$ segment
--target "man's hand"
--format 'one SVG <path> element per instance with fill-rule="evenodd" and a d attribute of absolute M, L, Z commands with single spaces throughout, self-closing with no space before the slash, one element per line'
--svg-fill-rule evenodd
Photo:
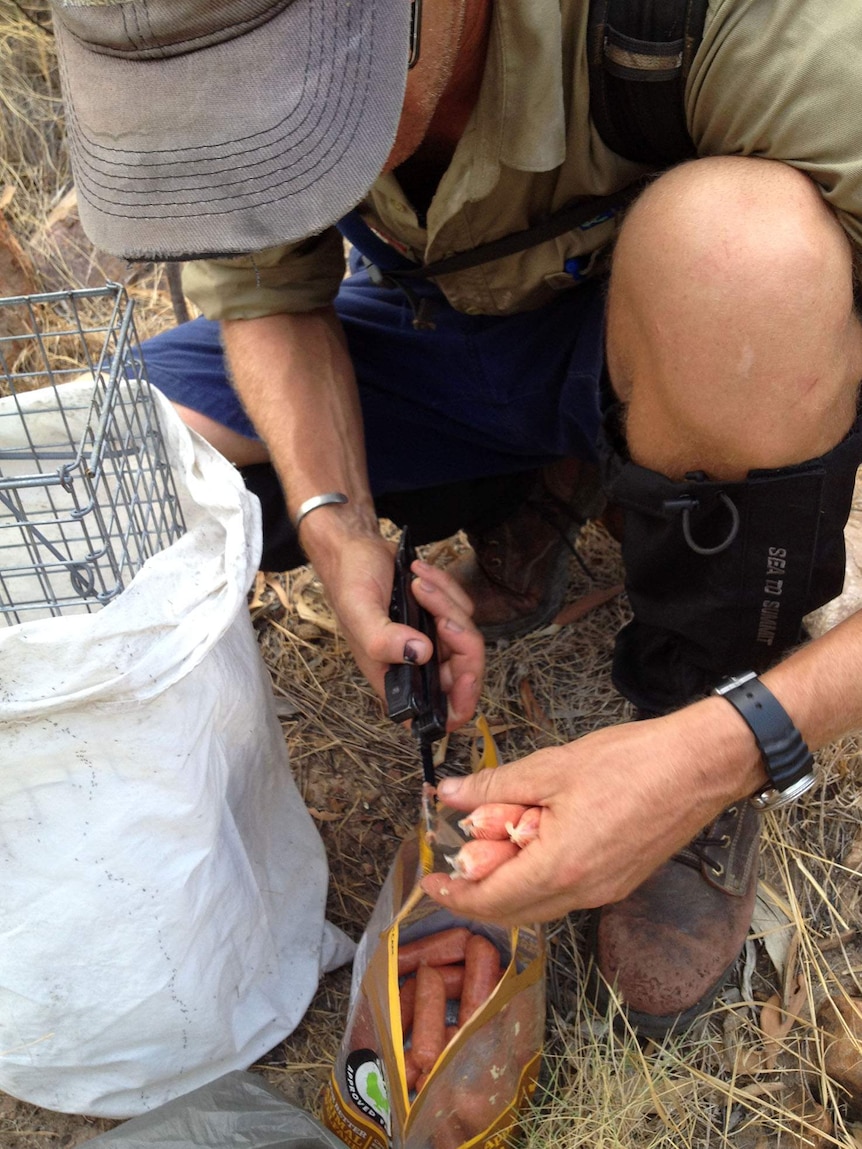
<path fill-rule="evenodd" d="M 360 403 L 346 341 L 333 307 L 313 311 L 223 322 L 222 332 L 235 386 L 269 451 L 294 514 L 305 499 L 325 491 L 342 491 L 349 497 L 347 505 L 324 505 L 302 520 L 299 540 L 319 575 L 360 668 L 383 699 L 383 677 L 390 664 L 407 661 L 426 662 L 432 655 L 431 643 L 422 633 L 389 620 L 395 549 L 381 537 L 368 482 Z M 413 593 L 436 620 L 439 639 L 441 685 L 448 695 L 450 730 L 469 720 L 476 708 L 484 666 L 484 642 L 471 620 L 471 601 L 451 577 L 420 563 Z"/>
<path fill-rule="evenodd" d="M 394 546 L 379 536 L 361 535 L 343 539 L 335 557 L 321 573 L 330 603 L 343 629 L 358 665 L 381 698 L 385 697 L 383 677 L 391 664 L 407 662 L 426 663 L 432 655 L 432 642 L 418 630 L 392 621 L 389 616 L 394 566 Z M 411 587 L 418 602 L 433 616 L 437 628 L 441 686 L 448 697 L 448 729 L 453 730 L 467 722 L 475 713 L 484 669 L 484 639 L 471 621 L 472 603 L 464 591 L 446 572 L 417 560 L 411 568 L 417 576 Z"/>
<path fill-rule="evenodd" d="M 746 727 L 723 700 L 711 698 L 668 717 L 606 728 L 562 747 L 542 750 L 516 763 L 487 770 L 463 779 L 445 779 L 438 786 L 440 800 L 459 810 L 470 811 L 483 804 L 499 802 L 541 807 L 538 837 L 484 879 L 475 882 L 440 874 L 428 875 L 421 884 L 429 895 L 458 915 L 513 924 L 550 920 L 575 909 L 596 907 L 622 899 L 740 795 L 752 792 L 759 780 L 757 750 Z"/>

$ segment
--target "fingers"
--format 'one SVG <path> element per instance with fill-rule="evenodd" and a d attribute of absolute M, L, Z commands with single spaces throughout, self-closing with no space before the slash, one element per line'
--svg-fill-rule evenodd
<path fill-rule="evenodd" d="M 450 670 L 450 682 L 442 682 L 446 690 L 456 677 L 468 670 L 480 677 L 484 667 L 484 643 L 481 635 L 471 622 L 472 604 L 465 592 L 450 576 L 418 560 L 414 565 L 414 573 L 419 573 L 410 586 L 417 601 L 434 619 L 445 648 L 441 652 L 441 663 L 447 655 L 456 659 Z M 371 658 L 381 663 L 415 662 L 422 665 L 432 657 L 432 642 L 422 632 L 400 623 L 393 622 L 389 617 L 389 602 L 391 582 L 391 560 L 388 565 L 389 582 L 379 579 L 362 584 L 356 582 L 351 600 L 343 605 L 344 612 L 350 616 L 352 633 Z"/>
<path fill-rule="evenodd" d="M 411 585 L 416 599 L 434 618 L 437 627 L 441 685 L 448 698 L 448 714 L 447 729 L 454 730 L 471 719 L 477 709 L 485 661 L 485 647 L 483 637 L 471 621 L 472 603 L 461 587 L 443 572 L 417 561 L 412 568 L 418 576 Z"/>
<path fill-rule="evenodd" d="M 451 601 L 470 617 L 472 617 L 474 605 L 468 594 L 458 582 L 442 568 L 435 567 L 421 560 L 416 560 L 412 565 L 411 569 L 419 578 L 445 592 Z"/>
<path fill-rule="evenodd" d="M 549 875 L 540 857 L 538 843 L 533 843 L 508 861 L 504 862 L 488 876 L 478 881 L 470 881 L 456 876 L 437 873 L 428 875 L 421 880 L 421 887 L 430 897 L 456 915 L 498 923 L 509 926 L 546 921 L 564 915 L 571 907 L 572 899 L 571 890 L 556 891 L 554 887 L 553 875 Z"/>
<path fill-rule="evenodd" d="M 442 778 L 438 786 L 438 796 L 443 803 L 455 809 L 469 811 L 488 803 L 512 803 L 524 806 L 547 806 L 560 790 L 560 763 L 553 750 L 541 750 L 519 761 L 466 776 Z"/>
<path fill-rule="evenodd" d="M 484 641 L 480 633 L 471 621 L 472 604 L 460 586 L 450 578 L 438 579 L 445 572 L 435 571 L 433 578 L 426 576 L 425 571 L 433 569 L 417 562 L 414 567 L 423 566 L 423 572 L 412 582 L 412 591 L 418 603 L 428 611 L 437 623 L 438 634 L 449 652 L 458 655 L 474 655 L 479 652 L 484 660 Z"/>
<path fill-rule="evenodd" d="M 426 664 L 433 655 L 432 639 L 418 630 L 389 618 L 394 555 L 391 545 L 381 538 L 352 540 L 340 549 L 337 567 L 329 573 L 326 589 L 360 669 L 380 696 L 385 698 L 384 677 L 389 665 L 404 663 Z M 453 730 L 467 722 L 476 711 L 484 669 L 484 640 L 471 621 L 472 603 L 466 593 L 449 575 L 417 559 L 413 566 L 412 591 L 418 603 L 430 613 L 437 629 L 441 685 L 448 698 L 448 729 Z"/>

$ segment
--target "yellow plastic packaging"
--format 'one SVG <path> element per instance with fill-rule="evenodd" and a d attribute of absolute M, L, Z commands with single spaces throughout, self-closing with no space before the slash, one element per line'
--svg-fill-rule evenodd
<path fill-rule="evenodd" d="M 541 927 L 509 929 L 459 918 L 424 895 L 418 883 L 424 873 L 448 868 L 443 856 L 465 840 L 456 825 L 463 814 L 438 805 L 399 849 L 356 953 L 347 1027 L 324 1098 L 322 1120 L 351 1149 L 491 1149 L 504 1143 L 518 1124 L 520 1111 L 534 1090 L 540 1066 L 545 1023 L 545 942 Z M 503 976 L 486 1002 L 448 1042 L 418 1093 L 408 1091 L 399 999 L 398 953 L 399 945 L 455 926 L 464 926 L 491 939 L 501 955 Z M 496 749 L 486 723 L 478 720 L 484 748 L 477 768 L 496 766 Z"/>

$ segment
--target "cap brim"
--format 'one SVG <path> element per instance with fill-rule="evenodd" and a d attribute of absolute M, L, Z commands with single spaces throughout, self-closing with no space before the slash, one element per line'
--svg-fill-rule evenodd
<path fill-rule="evenodd" d="M 406 83 L 409 6 L 406 0 L 295 0 L 265 24 L 230 41 L 166 59 L 130 60 L 91 51 L 55 20 L 71 155 L 83 228 L 101 250 L 130 259 L 183 259 L 206 255 L 245 253 L 311 236 L 337 221 L 364 197 L 384 165 L 396 135 Z"/>

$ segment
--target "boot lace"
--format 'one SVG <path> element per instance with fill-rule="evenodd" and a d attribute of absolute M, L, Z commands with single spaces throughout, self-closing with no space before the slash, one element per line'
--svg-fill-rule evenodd
<path fill-rule="evenodd" d="M 566 501 L 545 488 L 539 496 L 528 497 L 524 504 L 536 512 L 541 519 L 559 535 L 563 543 L 573 556 L 585 576 L 592 582 L 596 582 L 596 576 L 587 564 L 570 535 L 572 524 L 576 529 L 576 535 L 585 526 L 587 519 L 575 513 Z"/>
<path fill-rule="evenodd" d="M 722 835 L 713 834 L 714 826 L 709 826 L 678 853 L 673 855 L 673 860 L 699 871 L 705 863 L 717 877 L 723 875 L 725 866 L 709 854 L 709 847 L 717 847 L 721 849 L 728 849 L 731 843 L 731 835 L 726 833 Z M 726 812 L 732 816 L 737 812 L 734 806 Z"/>

